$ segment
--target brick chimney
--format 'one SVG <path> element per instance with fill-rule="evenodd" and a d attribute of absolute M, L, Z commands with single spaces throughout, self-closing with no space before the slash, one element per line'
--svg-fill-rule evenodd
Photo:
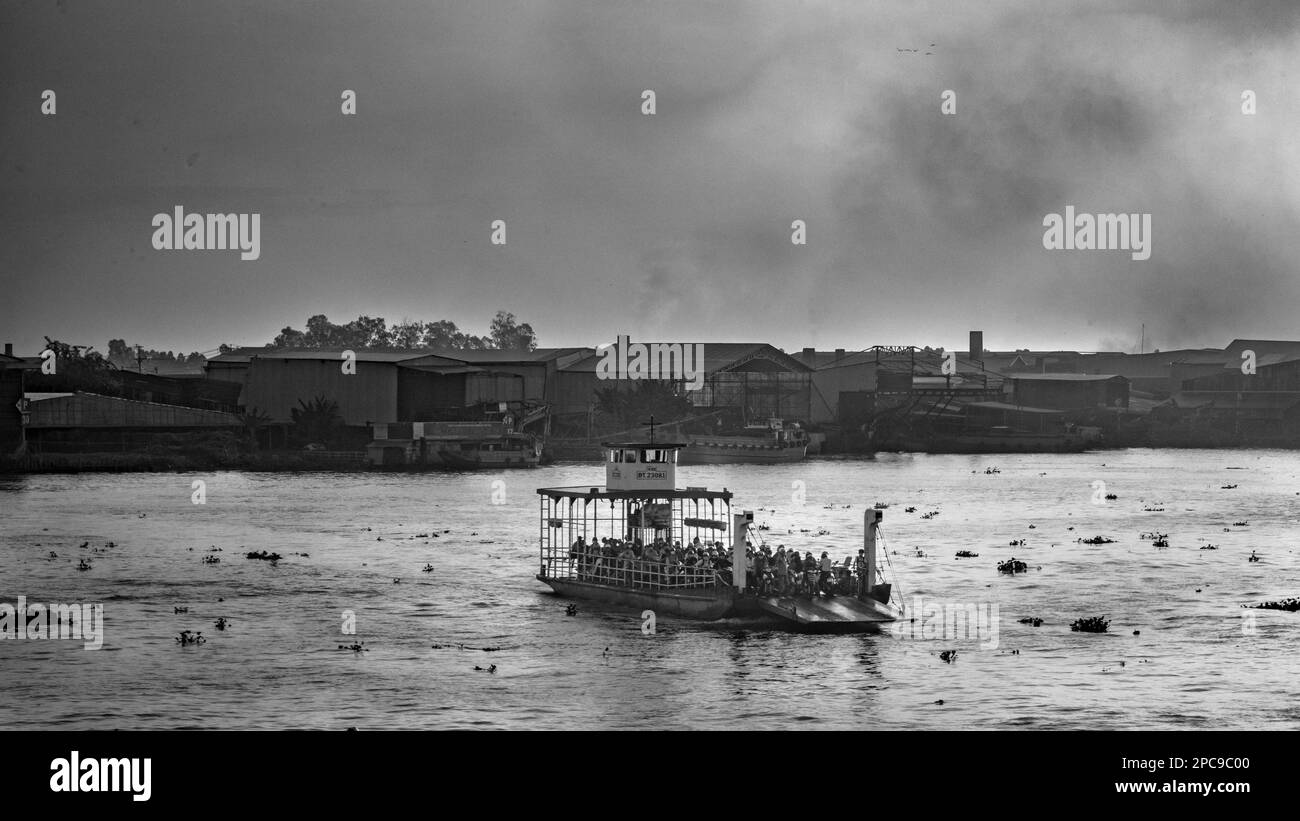
<path fill-rule="evenodd" d="M 838 361 L 844 358 L 845 354 L 845 349 L 841 348 L 837 348 L 834 352 L 835 356 L 835 361 Z"/>
<path fill-rule="evenodd" d="M 4 355 L 12 357 L 13 355 L 13 347 L 12 343 L 4 343 Z"/>
<path fill-rule="evenodd" d="M 969 336 L 969 359 L 973 362 L 982 362 L 983 356 L 983 331 L 970 331 Z"/>

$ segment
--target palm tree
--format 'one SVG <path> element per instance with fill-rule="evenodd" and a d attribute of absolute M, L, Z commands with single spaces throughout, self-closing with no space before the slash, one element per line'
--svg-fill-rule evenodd
<path fill-rule="evenodd" d="M 327 399 L 322 395 L 318 395 L 309 402 L 299 399 L 300 408 L 292 408 L 290 412 L 295 429 L 295 438 L 308 443 L 330 443 L 344 422 L 339 414 L 339 407 L 336 401 Z"/>
<path fill-rule="evenodd" d="M 272 421 L 271 417 L 255 407 L 250 411 L 241 414 L 240 419 L 245 434 L 252 450 L 257 450 L 258 446 L 257 435 L 260 429 L 264 427 Z"/>

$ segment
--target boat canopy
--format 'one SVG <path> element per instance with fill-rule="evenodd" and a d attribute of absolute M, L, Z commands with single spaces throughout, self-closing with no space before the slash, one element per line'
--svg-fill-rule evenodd
<path fill-rule="evenodd" d="M 729 490 L 714 491 L 700 488 L 676 489 L 636 490 L 611 489 L 599 487 L 567 487 L 563 488 L 539 488 L 535 491 L 540 495 L 556 500 L 563 498 L 572 499 L 598 499 L 621 500 L 654 499 L 685 499 L 730 501 L 733 495 Z"/>
<path fill-rule="evenodd" d="M 642 441 L 640 442 L 607 442 L 601 443 L 601 447 L 608 449 L 647 449 L 651 450 L 662 449 L 679 449 L 687 446 L 687 443 L 679 442 L 652 442 Z"/>

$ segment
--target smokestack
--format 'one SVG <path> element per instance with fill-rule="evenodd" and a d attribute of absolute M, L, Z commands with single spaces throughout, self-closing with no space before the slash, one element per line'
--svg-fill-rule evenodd
<path fill-rule="evenodd" d="M 13 353 L 13 347 L 12 343 L 4 343 L 4 355 L 12 357 Z"/>
<path fill-rule="evenodd" d="M 982 362 L 983 346 L 983 331 L 970 331 L 969 336 L 969 359 L 973 362 Z"/>

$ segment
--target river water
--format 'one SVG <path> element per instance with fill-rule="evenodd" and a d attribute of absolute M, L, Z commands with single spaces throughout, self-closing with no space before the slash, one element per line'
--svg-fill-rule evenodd
<path fill-rule="evenodd" d="M 733 490 L 736 509 L 754 509 L 765 540 L 841 558 L 860 547 L 863 509 L 884 502 L 882 563 L 914 622 L 873 635 L 806 635 L 734 625 L 658 621 L 654 635 L 642 634 L 640 615 L 579 602 L 576 617 L 537 580 L 537 487 L 603 484 L 600 464 L 578 463 L 494 474 L 84 474 L 0 478 L 0 601 L 103 603 L 104 647 L 90 651 L 74 640 L 0 640 L 0 729 L 347 728 L 710 729 L 1300 728 L 1300 613 L 1242 610 L 1241 604 L 1300 595 L 1300 458 L 1286 451 L 1132 450 L 1066 455 L 888 455 L 856 460 L 815 459 L 798 465 L 682 467 L 677 482 Z M 992 619 L 979 635 L 945 636 L 933 605 L 975 607 Z M 1070 622 L 1091 615 L 1111 620 L 1106 633 L 1072 632 Z M 1014 555 L 1031 565 L 1022 575 L 999 575 L 995 564 Z M 275 565 L 243 558 L 246 550 L 270 550 L 286 557 Z M 181 630 L 203 631 L 206 644 L 182 647 L 174 639 Z M 206 504 L 192 503 L 194 479 L 206 481 Z M 1152 530 L 1169 534 L 1167 549 L 1139 536 Z M 1116 540 L 1096 547 L 1075 542 L 1097 534 Z M 355 634 L 344 634 L 344 610 L 355 614 Z"/>

